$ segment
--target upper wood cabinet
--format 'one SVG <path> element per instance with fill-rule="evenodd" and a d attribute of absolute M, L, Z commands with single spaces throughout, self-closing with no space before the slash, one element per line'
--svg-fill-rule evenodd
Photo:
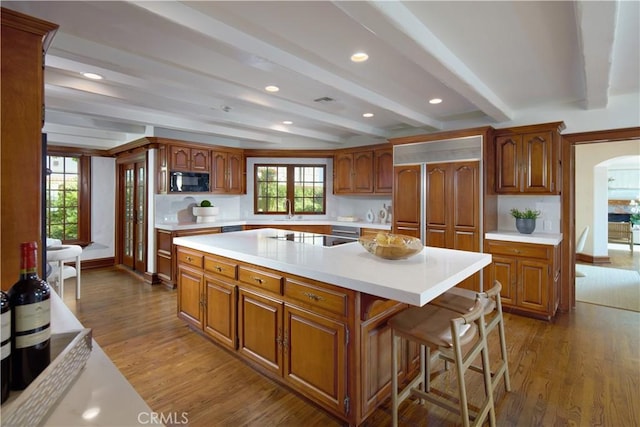
<path fill-rule="evenodd" d="M 334 156 L 334 194 L 364 194 L 368 195 L 375 194 L 391 194 L 393 179 L 393 156 L 391 148 L 385 147 L 383 148 L 337 150 Z"/>
<path fill-rule="evenodd" d="M 171 171 L 210 172 L 209 155 L 209 150 L 202 148 L 195 148 L 170 145 L 169 166 Z"/>
<path fill-rule="evenodd" d="M 383 149 L 378 149 L 374 150 L 374 193 L 379 194 L 391 194 L 393 187 L 393 152 L 391 148 L 385 148 Z"/>
<path fill-rule="evenodd" d="M 212 171 L 211 178 L 211 192 L 223 194 L 245 194 L 246 190 L 246 178 L 244 156 L 242 150 L 213 150 L 211 154 Z"/>
<path fill-rule="evenodd" d="M 496 192 L 502 194 L 560 194 L 561 188 L 560 157 L 561 153 L 560 132 L 564 128 L 564 124 L 560 122 L 548 124 L 496 130 L 495 136 L 495 166 L 496 176 L 495 180 Z"/>

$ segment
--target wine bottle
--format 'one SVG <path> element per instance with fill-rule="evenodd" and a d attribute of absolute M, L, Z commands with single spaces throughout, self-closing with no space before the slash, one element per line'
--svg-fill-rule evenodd
<path fill-rule="evenodd" d="M 10 390 L 10 367 L 11 345 L 11 311 L 8 296 L 5 292 L 0 290 L 0 313 L 1 323 L 0 336 L 1 370 L 0 374 L 1 392 L 1 399 L 0 403 L 4 403 L 9 396 Z"/>
<path fill-rule="evenodd" d="M 50 364 L 50 286 L 37 276 L 37 242 L 21 243 L 21 262 L 20 279 L 9 289 L 8 294 L 12 313 L 11 388 L 15 390 L 23 390 Z"/>

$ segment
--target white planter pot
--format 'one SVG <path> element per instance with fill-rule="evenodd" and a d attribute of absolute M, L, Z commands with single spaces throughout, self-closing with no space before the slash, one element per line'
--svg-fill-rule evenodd
<path fill-rule="evenodd" d="M 216 219 L 216 217 L 219 213 L 219 207 L 203 207 L 193 206 L 193 215 L 197 217 L 196 222 L 201 223 L 214 222 Z"/>

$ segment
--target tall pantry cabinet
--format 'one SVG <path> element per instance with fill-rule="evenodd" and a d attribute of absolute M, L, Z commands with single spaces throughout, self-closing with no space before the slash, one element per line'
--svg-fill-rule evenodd
<path fill-rule="evenodd" d="M 38 241 L 40 266 L 43 258 L 42 225 L 43 161 L 42 129 L 44 120 L 44 53 L 50 42 L 58 25 L 3 8 L 1 12 L 1 124 L 1 196 L 0 232 L 1 240 L 0 273 L 2 289 L 6 290 L 18 279 L 20 266 L 19 255 L 20 242 Z M 44 276 L 40 269 L 39 275 Z"/>

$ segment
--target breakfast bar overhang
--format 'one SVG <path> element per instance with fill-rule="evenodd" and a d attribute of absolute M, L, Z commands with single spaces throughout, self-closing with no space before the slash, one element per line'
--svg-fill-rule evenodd
<path fill-rule="evenodd" d="M 389 260 L 378 258 L 368 252 L 356 241 L 329 247 L 319 244 L 275 238 L 282 230 L 266 228 L 255 230 L 174 238 L 178 256 L 178 316 L 193 328 L 229 350 L 258 370 L 306 397 L 350 425 L 360 425 L 390 394 L 390 359 L 391 337 L 386 320 L 409 305 L 422 306 L 491 263 L 491 254 L 427 247 L 409 259 Z M 410 380 L 418 371 L 419 349 L 406 343 L 401 346 L 403 379 Z"/>

